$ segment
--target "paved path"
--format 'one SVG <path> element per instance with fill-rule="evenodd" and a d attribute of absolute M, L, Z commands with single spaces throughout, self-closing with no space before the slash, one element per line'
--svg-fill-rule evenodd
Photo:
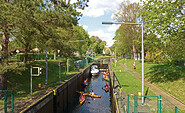
<path fill-rule="evenodd" d="M 184 110 L 185 110 L 185 103 L 184 103 L 181 101 L 177 99 L 177 98 L 163 90 L 163 89 L 159 87 L 153 83 L 151 83 L 145 80 L 144 82 L 145 86 L 150 87 L 148 88 L 157 94 L 155 95 L 161 95 L 163 99 L 164 96 L 169 102 L 170 102 L 179 108 L 179 109 Z M 142 80 L 141 76 L 140 76 L 134 71 L 129 68 L 125 65 L 121 63 L 120 63 L 125 69 L 126 70 L 130 72 L 130 73 L 141 81 Z"/>

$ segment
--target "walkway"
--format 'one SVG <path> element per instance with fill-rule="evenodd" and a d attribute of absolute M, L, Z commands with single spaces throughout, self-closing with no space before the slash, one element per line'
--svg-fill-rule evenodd
<path fill-rule="evenodd" d="M 145 80 L 144 82 L 145 86 L 149 87 L 150 89 L 151 90 L 157 94 L 155 95 L 162 95 L 160 96 L 164 97 L 169 101 L 179 108 L 179 109 L 184 110 L 185 110 L 185 103 L 184 103 L 181 101 L 177 99 L 177 98 L 163 90 L 163 89 L 159 87 L 153 83 L 153 84 Z M 134 71 L 129 68 L 125 65 L 121 63 L 119 64 L 122 65 L 125 69 L 126 70 L 130 72 L 130 73 L 141 81 L 142 80 L 141 76 L 140 76 Z"/>

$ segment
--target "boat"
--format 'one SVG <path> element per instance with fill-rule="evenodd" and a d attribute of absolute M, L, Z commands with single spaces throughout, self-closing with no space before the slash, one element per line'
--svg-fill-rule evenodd
<path fill-rule="evenodd" d="M 89 93 L 89 96 L 93 98 L 101 98 L 101 96 L 99 95 L 93 94 L 95 95 L 93 95 Z"/>
<path fill-rule="evenodd" d="M 107 93 L 109 90 L 109 86 L 108 85 L 104 87 L 104 89 Z"/>
<path fill-rule="evenodd" d="M 107 70 L 106 72 L 102 72 L 103 75 L 108 75 L 109 73 Z"/>
<path fill-rule="evenodd" d="M 80 95 L 79 100 L 80 105 L 82 105 L 85 101 L 85 96 L 84 95 Z"/>
<path fill-rule="evenodd" d="M 101 98 L 101 96 L 99 95 L 93 94 L 95 95 L 93 95 L 89 93 L 85 93 L 78 91 L 76 91 L 77 93 L 82 94 L 85 96 L 88 96 L 94 98 Z"/>
<path fill-rule="evenodd" d="M 91 70 L 91 74 L 94 75 L 98 75 L 99 74 L 99 70 L 97 65 L 92 65 Z"/>
<path fill-rule="evenodd" d="M 103 79 L 107 81 L 109 81 L 109 79 L 107 75 L 103 75 Z"/>

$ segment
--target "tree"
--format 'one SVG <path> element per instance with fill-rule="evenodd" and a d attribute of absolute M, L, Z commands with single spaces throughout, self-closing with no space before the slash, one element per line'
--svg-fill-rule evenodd
<path fill-rule="evenodd" d="M 148 37 L 152 35 L 152 38 L 150 38 L 146 39 L 148 43 L 152 43 L 155 44 L 155 50 L 152 51 L 161 50 L 157 52 L 160 53 L 160 57 L 161 58 L 157 60 L 160 61 L 172 63 L 175 61 L 185 58 L 184 51 L 185 53 L 185 45 L 184 47 L 185 41 L 185 30 L 184 32 L 185 26 L 184 27 L 185 17 L 185 7 L 184 9 L 185 2 L 184 0 L 180 0 L 170 1 L 171 0 L 165 1 L 158 1 L 148 0 L 144 2 L 143 6 L 143 10 L 141 11 L 141 15 L 142 15 L 144 19 L 146 32 L 148 33 L 147 36 Z M 157 56 L 153 56 L 155 57 L 159 56 L 156 52 Z"/>
<path fill-rule="evenodd" d="M 106 41 L 102 41 L 98 36 L 93 36 L 89 39 L 91 40 L 91 45 L 89 49 L 90 50 L 94 52 L 99 54 L 103 53 L 103 50 L 106 44 Z"/>
<path fill-rule="evenodd" d="M 72 32 L 74 32 L 73 35 L 73 39 L 70 39 L 75 41 L 76 39 L 77 41 L 79 40 L 83 40 L 83 42 L 73 43 L 70 45 L 74 45 L 76 49 L 76 51 L 77 51 L 81 54 L 79 55 L 86 54 L 87 51 L 90 44 L 90 40 L 89 35 L 83 28 L 82 26 L 76 25 L 78 26 L 73 26 L 74 31 Z"/>
<path fill-rule="evenodd" d="M 66 4 L 65 0 L 62 0 L 60 5 L 53 6 L 50 1 L 40 0 L 5 0 L 0 0 L 1 4 L 0 5 L 1 8 L 0 13 L 0 34 L 2 31 L 2 50 L 0 53 L 2 56 L 0 63 L 1 72 L 0 73 L 0 90 L 5 89 L 7 89 L 7 78 L 8 70 L 9 72 L 11 66 L 9 66 L 8 61 L 8 48 L 10 36 L 14 36 L 12 38 L 13 40 L 18 42 L 18 46 L 24 47 L 26 52 L 25 54 L 24 61 L 26 64 L 27 58 L 27 54 L 36 44 L 43 45 L 47 44 L 51 44 L 52 38 L 57 39 L 62 42 L 69 41 L 69 36 L 71 36 L 72 35 L 67 36 L 68 40 L 64 40 L 66 39 L 66 36 L 63 40 L 58 33 L 60 28 L 64 29 L 62 30 L 67 30 L 71 29 L 74 25 L 77 25 L 78 17 L 81 16 L 81 13 L 76 11 L 76 7 L 84 8 L 85 6 L 83 5 L 80 7 L 80 3 L 84 3 L 83 2 L 79 2 L 72 4 Z M 68 57 L 70 52 L 66 50 L 68 50 L 70 46 L 68 43 L 64 43 L 66 44 L 61 46 L 63 47 L 59 47 L 64 49 L 64 51 L 68 52 L 67 55 Z M 72 51 L 73 51 L 71 47 L 70 49 Z"/>
<path fill-rule="evenodd" d="M 114 40 L 118 40 L 116 42 L 117 51 L 123 55 L 123 54 L 127 54 L 132 53 L 137 49 L 138 51 L 140 48 L 140 47 L 138 43 L 136 43 L 139 38 L 141 35 L 140 30 L 140 26 L 134 25 L 128 25 L 122 24 L 116 32 L 116 37 L 115 35 Z M 138 22 L 138 18 L 137 15 L 139 14 L 139 10 L 138 5 L 137 3 L 130 3 L 129 1 L 125 1 L 120 4 L 120 8 L 119 8 L 117 13 L 114 15 L 114 19 L 120 22 L 131 23 L 136 23 Z M 134 52 L 134 56 L 135 58 L 135 54 Z"/>

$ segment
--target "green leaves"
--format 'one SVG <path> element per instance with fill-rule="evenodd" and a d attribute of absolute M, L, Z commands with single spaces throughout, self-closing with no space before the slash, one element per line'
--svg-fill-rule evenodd
<path fill-rule="evenodd" d="M 155 34 L 152 38 L 147 38 L 148 42 L 151 42 L 149 43 L 156 46 L 154 51 L 158 50 L 162 50 L 166 53 L 160 55 L 165 55 L 160 57 L 168 59 L 171 58 L 172 60 L 175 59 L 179 59 L 184 58 L 184 55 L 181 54 L 184 52 L 185 46 L 184 46 L 181 44 L 185 44 L 184 40 L 185 32 L 183 29 L 184 27 L 184 21 L 185 23 L 184 15 L 182 12 L 182 8 L 185 4 L 185 2 L 183 1 L 176 1 L 174 2 L 170 1 L 166 1 L 160 2 L 151 0 L 147 0 L 144 4 L 143 11 L 142 9 L 140 15 L 142 15 L 144 19 L 145 25 L 145 29 L 147 30 L 147 34 L 143 35 L 146 37 L 150 37 L 152 32 Z M 146 46 L 144 47 L 149 47 L 149 45 L 143 44 Z M 146 49 L 149 51 L 150 51 L 150 49 Z M 154 47 L 154 46 L 150 46 L 150 47 Z M 158 38 L 158 40 L 155 39 Z M 180 48 L 182 49 L 177 49 Z M 168 58 L 166 57 L 169 56 Z M 180 7 L 180 11 L 179 9 Z"/>

